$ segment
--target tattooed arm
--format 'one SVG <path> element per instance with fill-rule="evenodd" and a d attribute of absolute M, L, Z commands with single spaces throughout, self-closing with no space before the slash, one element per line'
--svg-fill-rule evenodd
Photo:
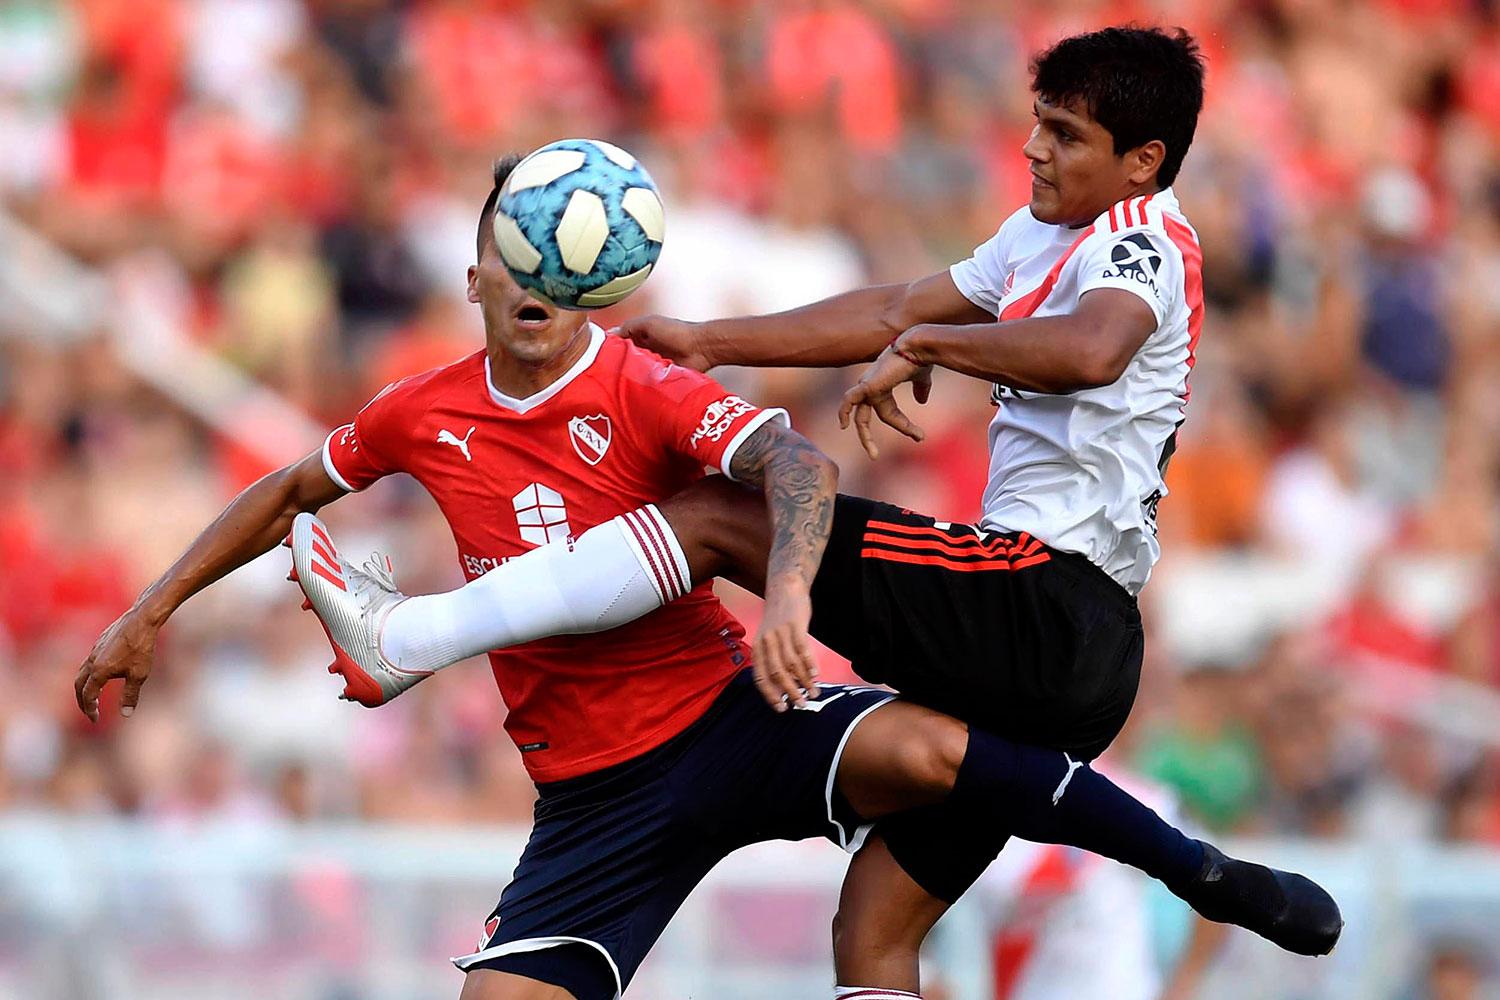
<path fill-rule="evenodd" d="M 808 631 L 812 613 L 810 591 L 831 529 L 838 478 L 838 466 L 797 432 L 769 421 L 756 430 L 736 451 L 728 469 L 735 481 L 764 490 L 772 528 L 765 587 L 765 614 L 753 644 L 756 685 L 776 710 L 785 710 L 787 703 L 802 704 L 807 694 L 816 697 L 817 668 Z"/>

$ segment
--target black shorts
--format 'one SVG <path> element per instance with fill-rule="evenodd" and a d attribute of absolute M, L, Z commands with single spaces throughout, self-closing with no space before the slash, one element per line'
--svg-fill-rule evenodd
<path fill-rule="evenodd" d="M 1135 598 L 1084 556 L 1052 549 L 1025 533 L 998 533 L 942 522 L 876 501 L 840 495 L 830 538 L 812 593 L 812 634 L 847 658 L 862 679 L 894 687 L 902 696 L 1014 741 L 1059 750 L 1086 761 L 1098 756 L 1122 730 L 1136 696 L 1143 653 L 1143 630 Z"/>
<path fill-rule="evenodd" d="M 609 1000 L 623 990 L 684 899 L 718 861 L 743 846 L 768 840 L 825 837 L 849 851 L 856 850 L 868 831 L 835 789 L 836 767 L 851 732 L 866 715 L 892 698 L 888 691 L 852 685 L 826 685 L 805 709 L 776 713 L 764 701 L 746 670 L 734 678 L 701 718 L 665 744 L 618 765 L 572 779 L 540 785 L 532 835 L 474 953 L 452 960 L 461 970 L 496 969 L 558 985 L 582 1000 Z"/>

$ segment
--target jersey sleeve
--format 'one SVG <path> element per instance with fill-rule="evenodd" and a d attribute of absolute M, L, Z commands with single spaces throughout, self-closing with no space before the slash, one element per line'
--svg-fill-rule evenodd
<path fill-rule="evenodd" d="M 1158 326 L 1165 320 L 1175 287 L 1181 280 L 1177 275 L 1176 259 L 1169 248 L 1171 242 L 1163 235 L 1149 228 L 1138 228 L 1125 232 L 1104 234 L 1091 238 L 1080 248 L 1079 295 L 1101 288 L 1112 288 L 1127 291 L 1140 297 L 1152 310 Z"/>
<path fill-rule="evenodd" d="M 976 305 L 995 315 L 999 314 L 1005 280 L 1010 271 L 1009 260 L 1015 221 L 1026 208 L 1007 219 L 990 239 L 976 248 L 970 257 L 951 266 L 949 272 L 954 284 L 963 295 Z"/>
<path fill-rule="evenodd" d="M 688 457 L 704 466 L 716 468 L 733 479 L 730 469 L 736 451 L 758 428 L 771 421 L 790 427 L 788 412 L 780 408 L 763 409 L 728 391 L 713 378 L 672 364 L 657 384 L 661 434 L 669 451 Z"/>
<path fill-rule="evenodd" d="M 399 382 L 385 388 L 360 410 L 352 421 L 334 429 L 325 440 L 322 455 L 323 465 L 330 478 L 343 489 L 350 492 L 363 490 L 384 476 L 403 471 L 396 457 L 402 454 L 400 428 L 411 421 L 404 421 L 398 399 L 393 393 Z"/>

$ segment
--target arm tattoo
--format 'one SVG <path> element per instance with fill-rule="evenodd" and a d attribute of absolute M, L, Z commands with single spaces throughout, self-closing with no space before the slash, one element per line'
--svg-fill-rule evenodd
<path fill-rule="evenodd" d="M 729 470 L 735 481 L 764 489 L 773 530 L 766 577 L 768 583 L 787 574 L 798 574 L 810 588 L 831 530 L 838 475 L 837 465 L 801 435 L 770 421 L 756 430 L 735 452 Z"/>

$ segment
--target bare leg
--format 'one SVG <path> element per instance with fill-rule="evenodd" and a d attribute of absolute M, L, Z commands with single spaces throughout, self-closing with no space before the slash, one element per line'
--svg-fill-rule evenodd
<path fill-rule="evenodd" d="M 771 542 L 770 518 L 763 495 L 740 486 L 722 476 L 711 476 L 656 505 L 671 527 L 687 559 L 694 585 L 718 577 L 724 577 L 759 595 L 764 591 L 767 560 Z"/>
<path fill-rule="evenodd" d="M 919 950 L 929 931 L 951 904 L 929 894 L 902 869 L 878 834 L 855 856 L 846 875 L 833 928 L 835 967 L 839 984 L 919 992 Z M 895 702 L 874 711 L 854 730 L 841 758 L 837 779 L 840 792 L 860 815 L 873 819 L 903 809 L 937 803 L 950 792 L 968 745 L 967 727 L 955 719 L 909 703 Z"/>
<path fill-rule="evenodd" d="M 575 1000 L 572 993 L 559 987 L 528 978 L 486 969 L 467 972 L 459 1000 Z"/>
<path fill-rule="evenodd" d="M 929 931 L 950 905 L 929 895 L 908 876 L 890 854 L 883 840 L 875 836 L 860 850 L 851 863 L 840 896 L 839 909 L 832 926 L 836 976 L 839 984 L 867 986 L 918 993 L 919 989 L 919 950 Z"/>
<path fill-rule="evenodd" d="M 837 786 L 850 805 L 862 817 L 873 820 L 896 812 L 942 802 L 952 789 L 968 748 L 968 726 L 949 716 L 905 701 L 894 701 L 881 706 L 859 723 L 849 738 L 839 762 Z"/>

